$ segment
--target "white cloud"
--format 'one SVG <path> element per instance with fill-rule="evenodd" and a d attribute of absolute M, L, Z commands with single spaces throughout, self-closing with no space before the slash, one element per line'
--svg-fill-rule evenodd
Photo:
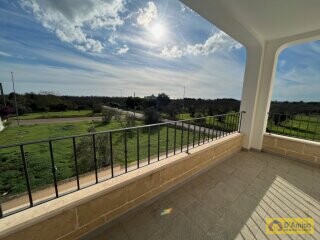
<path fill-rule="evenodd" d="M 284 67 L 286 64 L 286 60 L 280 60 L 279 62 L 279 66 L 282 67 Z"/>
<path fill-rule="evenodd" d="M 124 0 L 98 0 L 92 1 L 84 0 L 80 0 L 75 3 L 73 0 L 21 0 L 21 5 L 27 10 L 31 11 L 34 15 L 42 24 L 46 28 L 51 31 L 53 31 L 60 40 L 71 44 L 78 49 L 85 51 L 100 53 L 104 48 L 100 40 L 88 35 L 88 32 L 101 28 L 115 30 L 117 26 L 123 25 L 123 20 L 121 19 L 119 14 L 124 11 Z"/>
<path fill-rule="evenodd" d="M 163 56 L 171 58 L 181 58 L 183 56 L 184 52 L 176 46 L 174 46 L 171 48 L 169 49 L 167 46 L 162 50 L 161 55 Z"/>
<path fill-rule="evenodd" d="M 185 84 L 187 91 L 187 97 L 217 98 L 230 97 L 240 97 L 244 70 L 244 66 L 231 59 L 212 58 L 208 59 L 200 59 L 196 62 L 192 69 L 187 68 L 179 70 L 159 67 L 151 67 L 147 65 L 139 66 L 127 66 L 124 72 L 124 66 L 111 65 L 104 62 L 98 62 L 80 55 L 72 54 L 66 52 L 38 51 L 36 53 L 48 59 L 61 63 L 60 66 L 65 65 L 72 66 L 72 68 L 64 67 L 57 67 L 40 64 L 35 65 L 23 63 L 13 63 L 5 62 L 0 65 L 0 78 L 5 78 L 10 69 L 15 69 L 16 83 L 16 87 L 18 92 L 42 91 L 47 90 L 69 95 L 85 95 L 120 96 L 120 89 L 127 89 L 123 94 L 131 94 L 135 91 L 138 96 L 144 96 L 158 93 L 162 91 L 166 92 L 170 97 L 177 98 L 181 97 L 181 90 Z M 76 79 L 76 85 L 74 79 Z"/>
<path fill-rule="evenodd" d="M 143 9 L 139 9 L 139 14 L 137 18 L 137 23 L 146 27 L 149 27 L 150 23 L 157 17 L 157 8 L 154 2 L 148 2 L 147 5 L 147 7 Z"/>
<path fill-rule="evenodd" d="M 126 45 L 122 46 L 124 47 L 118 49 L 116 54 L 119 55 L 121 55 L 127 53 L 129 51 L 129 47 Z"/>
<path fill-rule="evenodd" d="M 180 10 L 181 12 L 185 12 L 186 10 L 186 8 L 184 4 L 180 3 L 180 8 L 181 6 Z"/>
<path fill-rule="evenodd" d="M 234 40 L 229 36 L 220 30 L 219 32 L 215 33 L 211 36 L 203 43 L 199 43 L 192 45 L 188 45 L 185 47 L 179 48 L 181 47 L 175 46 L 168 48 L 167 46 L 162 50 L 161 55 L 166 57 L 175 58 L 180 58 L 188 54 L 198 56 L 196 55 L 201 55 L 206 56 L 217 51 L 230 51 L 234 49 L 238 49 L 242 47 L 242 45 Z"/>
<path fill-rule="evenodd" d="M 8 57 L 12 57 L 12 55 L 8 53 L 1 51 L 0 52 L 0 56 Z"/>

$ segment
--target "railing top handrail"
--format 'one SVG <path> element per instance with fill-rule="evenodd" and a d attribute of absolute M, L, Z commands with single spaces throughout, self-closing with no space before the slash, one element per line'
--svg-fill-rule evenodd
<path fill-rule="evenodd" d="M 308 115 L 306 114 L 311 115 L 319 115 L 320 113 L 320 112 L 313 112 L 303 113 L 299 112 L 301 113 L 297 112 L 270 112 L 266 113 L 269 115 L 271 114 L 276 115 L 274 114 L 281 115 L 297 115 L 299 114 L 304 115 Z"/>
<path fill-rule="evenodd" d="M 75 138 L 95 135 L 102 134 L 125 131 L 129 130 L 146 128 L 163 125 L 179 123 L 197 120 L 215 117 L 218 117 L 243 113 L 245 112 L 243 111 L 239 112 L 237 112 L 224 114 L 208 116 L 195 118 L 181 120 L 173 121 L 169 121 L 153 124 L 136 126 L 132 127 L 114 129 L 97 132 L 87 133 L 75 135 L 60 137 L 51 138 L 33 141 L 29 141 L 13 144 L 4 145 L 0 145 L 0 149 L 2 149 L 14 147 L 18 147 L 22 145 L 27 145 L 36 144 L 40 143 L 57 141 L 62 140 Z"/>

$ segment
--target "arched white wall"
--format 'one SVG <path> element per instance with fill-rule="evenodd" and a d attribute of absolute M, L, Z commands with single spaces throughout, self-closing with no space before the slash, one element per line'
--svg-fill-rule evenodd
<path fill-rule="evenodd" d="M 265 134 L 268 117 L 268 112 L 270 107 L 275 79 L 275 74 L 278 58 L 281 52 L 288 47 L 297 44 L 318 40 L 320 39 L 320 31 L 315 31 L 313 32 L 307 33 L 270 41 L 267 41 L 262 48 L 262 54 L 255 56 L 256 64 L 246 64 L 246 72 L 255 72 L 256 78 L 256 83 L 253 82 L 252 77 L 254 76 L 245 75 L 241 105 L 241 111 L 247 111 L 244 115 L 242 126 L 243 126 L 242 131 L 245 135 L 243 144 L 243 148 L 261 150 L 262 146 L 263 136 Z M 247 68 L 253 68 L 251 67 L 257 68 L 256 71 L 249 71 Z"/>

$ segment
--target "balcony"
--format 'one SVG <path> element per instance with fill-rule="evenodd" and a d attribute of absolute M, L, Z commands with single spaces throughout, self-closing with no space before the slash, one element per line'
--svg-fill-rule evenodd
<path fill-rule="evenodd" d="M 15 147 L 23 169 L 26 190 L 22 193 L 23 203 L 17 214 L 16 206 L 5 203 L 0 206 L 0 238 L 7 240 L 48 239 L 212 239 L 320 239 L 319 225 L 320 221 L 320 143 L 313 141 L 319 139 L 319 135 L 297 134 L 292 126 L 288 128 L 279 128 L 288 136 L 279 136 L 278 127 L 271 126 L 267 132 L 268 117 L 274 81 L 274 74 L 279 52 L 288 45 L 320 39 L 319 2 L 291 0 L 275 1 L 252 1 L 244 0 L 206 1 L 182 0 L 188 6 L 239 42 L 246 48 L 247 56 L 240 112 L 231 119 L 231 130 L 222 126 L 219 116 L 209 116 L 210 122 L 189 122 L 187 129 L 183 124 L 161 123 L 165 128 L 156 126 L 152 136 L 156 143 L 150 151 L 150 130 L 143 132 L 149 135 L 141 148 L 143 155 L 136 148 L 138 144 L 127 151 L 127 133 L 133 129 L 118 130 L 124 135 L 124 144 L 117 149 L 118 162 L 123 165 L 113 165 L 111 156 L 110 165 L 98 170 L 95 145 L 96 135 L 105 134 L 111 150 L 113 146 L 110 132 L 91 134 L 89 143 L 94 147 L 90 175 L 84 175 L 75 168 L 76 173 L 70 181 L 73 185 L 72 189 L 64 188 L 57 178 L 54 150 L 56 141 L 68 141 L 66 147 L 77 164 L 75 137 L 85 137 L 77 136 L 67 139 L 52 139 L 45 142 L 34 142 L 27 145 L 41 144 L 47 155 L 49 174 L 54 178 L 51 182 L 51 195 L 46 195 L 45 202 L 29 184 L 24 144 L 4 147 Z M 299 235 L 267 235 L 266 230 L 266 217 L 312 217 L 316 226 L 313 234 Z M 131 140 L 132 144 L 139 143 L 139 132 Z M 42 180 L 37 179 L 37 186 L 43 185 Z M 84 177 L 91 178 L 82 186 Z M 180 145 L 176 146 L 176 138 L 180 139 Z M 132 159 L 137 159 L 137 164 L 132 164 Z M 308 138 L 311 142 L 297 137 Z"/>
<path fill-rule="evenodd" d="M 265 234 L 265 218 L 270 217 L 313 217 L 316 225 L 320 224 L 320 173 L 319 169 L 296 161 L 265 153 L 245 152 L 239 152 L 216 166 L 209 169 L 178 187 L 139 208 L 138 210 L 132 211 L 111 224 L 105 226 L 83 238 L 84 239 L 274 239 Z M 297 239 L 320 239 L 320 233 L 316 227 L 315 234 Z M 280 239 L 292 239 L 288 237 Z"/>

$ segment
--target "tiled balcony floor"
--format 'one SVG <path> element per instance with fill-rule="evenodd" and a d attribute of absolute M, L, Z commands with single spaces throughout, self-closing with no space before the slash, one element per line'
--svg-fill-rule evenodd
<path fill-rule="evenodd" d="M 241 152 L 236 155 L 196 177 L 177 189 L 168 193 L 147 206 L 128 215 L 114 223 L 99 230 L 84 239 L 109 240 L 144 239 L 161 240 L 218 239 L 320 239 L 320 169 L 295 161 L 263 153 Z M 266 235 L 265 230 L 265 217 L 313 217 L 315 221 L 315 235 Z"/>

